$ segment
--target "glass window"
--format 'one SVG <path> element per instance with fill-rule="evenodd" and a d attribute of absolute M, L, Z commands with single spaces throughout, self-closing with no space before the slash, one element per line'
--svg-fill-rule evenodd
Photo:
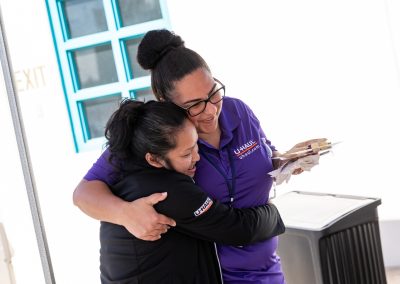
<path fill-rule="evenodd" d="M 136 38 L 134 39 L 126 40 L 126 42 L 125 43 L 128 57 L 131 76 L 131 79 L 135 77 L 138 77 L 150 75 L 150 71 L 142 69 L 138 62 L 136 58 L 137 54 L 138 46 L 142 38 Z"/>
<path fill-rule="evenodd" d="M 132 97 L 133 97 L 137 100 L 143 101 L 146 102 L 150 100 L 156 100 L 156 98 L 151 90 L 151 89 L 146 88 L 148 89 L 136 90 L 137 91 L 132 91 Z"/>
<path fill-rule="evenodd" d="M 93 99 L 88 100 L 81 102 L 82 108 L 86 118 L 86 125 L 88 132 L 88 139 L 91 139 L 104 136 L 104 132 L 106 124 L 112 113 L 118 108 L 121 97 L 120 95 L 115 95 Z"/>
<path fill-rule="evenodd" d="M 121 98 L 132 97 L 142 100 L 154 99 L 151 88 L 150 72 L 142 69 L 136 60 L 138 45 L 146 32 L 154 29 L 171 28 L 168 16 L 166 0 L 46 0 L 55 48 L 58 59 L 63 87 L 70 119 L 75 148 L 77 152 L 98 149 L 104 146 L 104 127 L 110 115 L 118 106 Z"/>
<path fill-rule="evenodd" d="M 77 88 L 81 89 L 114 82 L 118 82 L 117 72 L 115 67 L 114 58 L 111 46 L 111 44 L 106 44 L 93 47 L 85 48 L 77 50 L 72 52 L 76 68 L 79 87 Z"/>
<path fill-rule="evenodd" d="M 73 38 L 96 33 L 108 30 L 107 23 L 103 6 L 103 1 L 99 0 L 62 0 L 62 6 L 66 20 L 66 22 L 68 29 L 69 38 Z"/>
<path fill-rule="evenodd" d="M 159 0 L 119 0 L 118 2 L 119 6 L 120 14 L 122 22 L 122 26 L 126 26 L 133 25 L 154 20 L 161 19 L 162 15 Z"/>

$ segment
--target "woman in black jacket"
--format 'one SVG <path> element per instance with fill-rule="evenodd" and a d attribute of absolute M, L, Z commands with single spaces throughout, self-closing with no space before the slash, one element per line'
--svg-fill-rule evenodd
<path fill-rule="evenodd" d="M 284 226 L 276 207 L 272 204 L 251 208 L 237 209 L 221 203 L 207 196 L 192 180 L 196 169 L 195 164 L 199 159 L 197 144 L 197 133 L 193 124 L 187 119 L 185 111 L 171 103 L 150 101 L 146 103 L 126 99 L 122 102 L 119 109 L 111 116 L 106 128 L 106 136 L 110 154 L 109 160 L 118 167 L 123 179 L 112 188 L 113 193 L 125 200 L 130 201 L 158 192 L 166 192 L 168 198 L 154 206 L 157 211 L 174 219 L 177 225 L 166 233 L 157 241 L 150 242 L 137 239 L 122 226 L 101 221 L 100 237 L 101 245 L 100 267 L 102 283 L 212 283 L 222 283 L 218 259 L 216 254 L 214 242 L 238 246 L 254 243 L 284 233 Z"/>

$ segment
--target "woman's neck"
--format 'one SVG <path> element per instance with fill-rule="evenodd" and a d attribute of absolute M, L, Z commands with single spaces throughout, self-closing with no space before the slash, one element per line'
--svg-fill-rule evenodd
<path fill-rule="evenodd" d="M 210 133 L 205 133 L 199 134 L 199 138 L 200 138 L 209 144 L 213 146 L 217 149 L 219 149 L 221 135 L 221 131 L 219 125 L 216 130 L 214 132 Z"/>

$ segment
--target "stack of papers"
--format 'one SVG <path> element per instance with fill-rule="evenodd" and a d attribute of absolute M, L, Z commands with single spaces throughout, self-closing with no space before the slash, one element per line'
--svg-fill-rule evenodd
<path fill-rule="evenodd" d="M 321 143 L 312 143 L 308 145 L 301 147 L 296 148 L 295 151 L 286 152 L 282 156 L 272 158 L 280 160 L 280 164 L 279 168 L 275 170 L 267 173 L 275 179 L 276 185 L 281 185 L 284 181 L 288 182 L 291 176 L 295 170 L 300 169 L 303 171 L 310 171 L 314 166 L 319 164 L 319 157 L 330 152 L 333 146 L 341 142 L 332 143 L 325 141 Z"/>
<path fill-rule="evenodd" d="M 270 175 L 275 178 L 276 185 L 281 185 L 284 181 L 288 182 L 291 176 L 295 170 L 300 168 L 304 171 L 310 171 L 312 167 L 313 167 L 319 163 L 319 156 L 320 155 L 317 154 L 313 155 L 307 156 L 290 161 L 286 163 L 277 169 L 268 173 Z"/>

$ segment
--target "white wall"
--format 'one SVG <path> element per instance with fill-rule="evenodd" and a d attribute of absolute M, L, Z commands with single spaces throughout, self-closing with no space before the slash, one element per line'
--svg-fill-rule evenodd
<path fill-rule="evenodd" d="M 199 52 L 209 63 L 215 76 L 227 84 L 227 95 L 241 98 L 250 105 L 258 116 L 266 133 L 282 152 L 298 141 L 316 137 L 326 137 L 333 141 L 343 141 L 332 155 L 322 157 L 319 165 L 310 172 L 291 179 L 290 183 L 279 188 L 280 193 L 290 190 L 305 190 L 381 197 L 383 204 L 378 208 L 382 220 L 400 220 L 400 212 L 397 208 L 399 183 L 396 168 L 400 153 L 395 149 L 400 139 L 396 125 L 400 115 L 396 110 L 399 96 L 399 47 L 400 23 L 396 23 L 400 9 L 393 0 L 381 1 L 273 1 L 255 0 L 248 3 L 224 0 L 217 1 L 169 0 L 168 4 L 173 30 L 182 36 L 188 46 Z M 99 151 L 76 154 L 74 148 L 44 1 L 12 1 L 0 0 L 26 130 L 57 283 L 98 283 L 98 223 L 85 216 L 72 205 L 72 190 L 100 153 Z M 9 140 L 1 139 L 0 146 L 8 150 L 7 162 L 0 170 L 3 175 L 1 190 L 5 190 L 10 204 L 1 207 L 0 217 L 8 219 L 7 223 L 22 222 L 13 218 L 24 218 L 29 227 L 28 211 L 10 122 L 7 122 Z M 18 233 L 10 233 L 16 256 L 27 249 Z M 15 262 L 16 277 L 24 277 L 23 266 Z M 28 246 L 34 258 L 38 258 L 34 241 Z M 392 263 L 400 265 L 400 256 Z M 2 88 L 1 99 L 6 101 Z M 5 104 L 0 103 L 1 108 L 7 109 Z M 14 210 L 20 210 L 22 215 L 16 214 Z"/>
<path fill-rule="evenodd" d="M 75 153 L 67 111 L 63 93 L 46 9 L 44 1 L 32 1 L 26 0 L 17 2 L 0 0 L 1 6 L 15 78 L 25 126 L 37 188 L 55 275 L 58 283 L 97 283 L 99 278 L 98 273 L 98 223 L 81 213 L 72 203 L 72 193 L 75 187 L 86 171 L 100 154 L 101 150 L 79 154 Z M 6 230 L 18 223 L 20 218 L 32 219 L 26 210 L 27 202 L 23 179 L 18 171 L 20 167 L 12 165 L 19 162 L 14 154 L 8 163 L 3 165 L 8 171 L 3 172 L 7 178 L 2 179 L 2 187 L 7 195 L 5 202 L 10 202 L 4 208 L 8 215 L 4 216 L 12 225 L 6 225 Z M 26 283 L 41 284 L 45 281 L 30 281 L 30 266 L 38 266 L 41 272 L 40 259 L 21 264 L 15 263 L 15 271 L 18 283 Z M 28 242 L 22 247 L 25 234 L 11 234 L 10 240 L 14 245 L 15 255 L 24 254 L 27 246 L 37 250 L 35 242 Z M 1 147 L 7 149 L 11 146 L 16 147 L 14 142 L 9 142 L 2 139 L 0 143 Z M 21 192 L 12 190 L 17 185 L 21 188 Z M 0 105 L 7 110 L 8 103 Z M 7 95 L 1 91 L 1 97 Z M 9 138 L 13 139 L 11 131 Z M 23 230 L 23 225 L 18 229 Z M 15 202 L 21 199 L 21 203 Z"/>
<path fill-rule="evenodd" d="M 384 1 L 251 1 L 248 5 L 238 1 L 176 1 L 170 1 L 171 18 L 175 31 L 185 39 L 188 46 L 198 50 L 210 63 L 215 75 L 227 85 L 227 95 L 240 97 L 251 106 L 261 121 L 266 133 L 280 150 L 286 150 L 299 141 L 317 137 L 326 137 L 332 141 L 343 141 L 335 150 L 334 156 L 321 157 L 320 166 L 301 176 L 292 179 L 290 183 L 281 187 L 281 191 L 299 189 L 381 197 L 384 203 L 378 208 L 383 219 L 400 219 L 397 201 L 399 184 L 396 167 L 400 154 L 396 149 L 400 139 L 397 125 L 400 120 L 400 114 L 397 110 L 399 98 L 399 74 L 397 58 L 400 54 L 400 48 L 392 38 L 393 34 L 400 35 L 400 25 L 389 21 L 389 12 L 393 14 L 400 9 Z"/>
<path fill-rule="evenodd" d="M 19 157 L 9 106 L 7 98 L 7 94 L 4 82 L 2 69 L 0 69 L 0 118 L 1 140 L 0 144 L 3 151 L 0 166 L 0 178 L 1 182 L 0 191 L 0 223 L 3 223 L 5 232 L 12 252 L 12 265 L 15 271 L 16 279 L 17 283 L 44 283 L 44 278 L 42 270 L 38 248 L 29 206 L 27 195 L 24 184 L 24 179 Z"/>

